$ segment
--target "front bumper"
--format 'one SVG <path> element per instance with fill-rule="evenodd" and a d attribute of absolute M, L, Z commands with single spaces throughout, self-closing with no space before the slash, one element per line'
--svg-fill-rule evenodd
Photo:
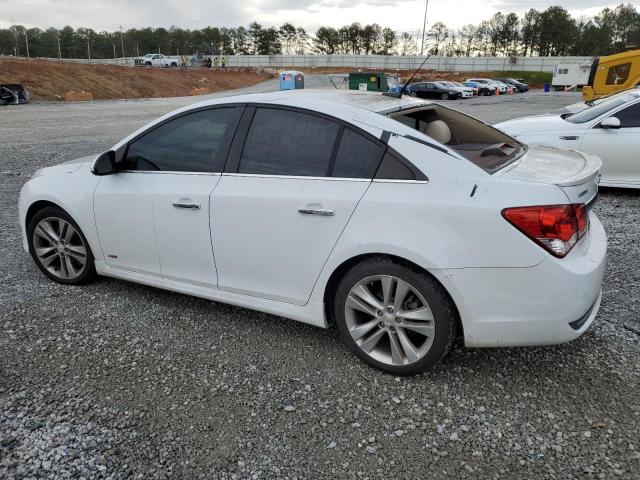
<path fill-rule="evenodd" d="M 591 225 L 589 235 L 579 242 L 566 258 L 560 259 L 550 256 L 536 266 L 525 268 L 473 268 L 440 270 L 432 271 L 449 292 L 458 308 L 463 325 L 465 344 L 470 347 L 502 347 L 547 345 L 569 342 L 581 336 L 589 327 L 598 313 L 601 296 L 601 286 L 606 264 L 607 241 L 605 231 L 595 214 L 591 213 Z"/>

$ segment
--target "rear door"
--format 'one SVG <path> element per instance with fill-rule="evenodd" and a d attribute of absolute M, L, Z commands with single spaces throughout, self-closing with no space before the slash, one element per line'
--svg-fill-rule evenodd
<path fill-rule="evenodd" d="M 383 145 L 376 140 L 341 124 L 336 120 L 304 111 L 270 107 L 256 107 L 246 111 L 232 148 L 226 171 L 212 196 L 211 209 L 211 228 L 220 289 L 301 305 L 307 302 L 320 271 L 359 201 L 368 187 L 382 155 Z M 248 125 L 245 135 L 239 136 L 243 125 Z"/>
<path fill-rule="evenodd" d="M 585 132 L 579 149 L 594 154 L 600 157 L 603 163 L 601 173 L 603 182 L 614 185 L 617 183 L 634 184 L 640 184 L 640 133 L 640 100 L 610 116 L 617 117 L 622 125 L 619 129 L 605 129 L 600 127 L 600 122 Z"/>

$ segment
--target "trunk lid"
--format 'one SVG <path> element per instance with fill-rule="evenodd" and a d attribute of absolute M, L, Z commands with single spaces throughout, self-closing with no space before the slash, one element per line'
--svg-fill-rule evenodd
<path fill-rule="evenodd" d="M 494 174 L 494 176 L 524 181 L 553 184 L 559 186 L 564 192 L 572 203 L 592 204 L 597 194 L 600 175 L 599 172 L 603 162 L 596 156 L 573 150 L 563 150 L 552 147 L 542 146 L 531 146 L 526 153 L 515 162 Z"/>

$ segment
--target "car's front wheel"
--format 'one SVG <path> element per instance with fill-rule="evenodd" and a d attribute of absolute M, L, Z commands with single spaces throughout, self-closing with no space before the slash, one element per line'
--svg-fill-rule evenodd
<path fill-rule="evenodd" d="M 94 278 L 96 274 L 93 255 L 86 239 L 76 222 L 62 209 L 52 206 L 43 208 L 34 214 L 27 227 L 29 250 L 34 260 L 43 273 L 58 283 L 75 285 L 85 283 Z"/>
<path fill-rule="evenodd" d="M 444 93 L 441 95 L 441 99 L 443 100 L 447 100 L 449 97 L 450 96 L 446 93 Z"/>
<path fill-rule="evenodd" d="M 433 366 L 447 354 L 456 337 L 456 311 L 449 297 L 433 278 L 422 272 L 416 271 L 387 258 L 373 258 L 362 262 L 351 268 L 338 285 L 335 301 L 335 312 L 336 326 L 343 341 L 362 359 L 370 365 L 396 375 L 409 375 L 419 373 Z"/>

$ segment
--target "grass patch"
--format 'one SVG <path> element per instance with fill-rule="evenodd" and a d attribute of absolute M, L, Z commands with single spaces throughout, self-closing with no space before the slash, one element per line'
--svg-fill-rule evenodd
<path fill-rule="evenodd" d="M 490 74 L 491 77 L 506 78 L 522 79 L 528 84 L 539 84 L 550 83 L 552 79 L 552 72 L 524 71 L 492 71 Z"/>

